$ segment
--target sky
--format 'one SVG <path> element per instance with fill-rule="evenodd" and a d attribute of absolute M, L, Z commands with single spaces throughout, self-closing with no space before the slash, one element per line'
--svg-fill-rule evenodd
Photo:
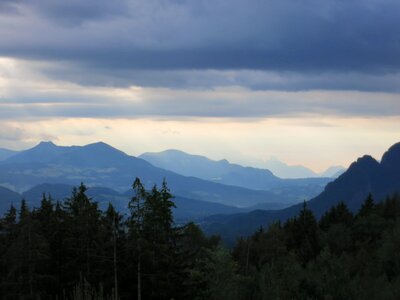
<path fill-rule="evenodd" d="M 226 158 L 232 162 L 261 167 L 272 155 L 290 164 L 302 164 L 319 172 L 332 165 L 347 166 L 358 157 L 367 153 L 379 159 L 387 148 L 400 140 L 400 0 L 151 0 L 133 1 L 77 0 L 63 1 L 41 0 L 0 0 L 0 147 L 25 150 L 43 140 L 50 140 L 60 145 L 81 145 L 98 141 L 104 141 L 132 155 L 173 148 L 218 159 Z"/>

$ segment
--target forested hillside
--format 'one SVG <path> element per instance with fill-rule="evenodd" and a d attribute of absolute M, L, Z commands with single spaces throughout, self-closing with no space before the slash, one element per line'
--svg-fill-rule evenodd
<path fill-rule="evenodd" d="M 173 200 L 166 184 L 147 190 L 137 178 L 133 185 L 133 196 L 129 204 L 130 214 L 124 218 L 110 205 L 106 211 L 100 211 L 98 205 L 87 196 L 87 189 L 83 184 L 74 190 L 71 196 L 63 203 L 44 195 L 39 208 L 30 209 L 23 200 L 18 210 L 12 206 L 0 220 L 0 295 L 6 299 L 247 299 L 400 299 L 400 197 L 394 196 L 376 205 L 370 196 L 364 202 L 360 210 L 354 215 L 343 203 L 339 203 L 317 220 L 305 204 L 297 216 L 283 223 L 276 223 L 265 229 L 261 228 L 248 238 L 239 238 L 232 249 L 225 248 L 217 236 L 206 237 L 195 223 L 175 227 L 172 215 Z"/>
<path fill-rule="evenodd" d="M 345 172 L 336 179 L 328 184 L 322 193 L 307 202 L 308 208 L 312 210 L 315 216 L 319 218 L 333 206 L 337 205 L 341 201 L 345 203 L 349 210 L 355 213 L 359 210 L 367 196 L 371 194 L 378 203 L 383 200 L 389 195 L 393 195 L 400 191 L 400 143 L 396 143 L 386 151 L 379 162 L 369 155 L 365 155 L 359 158 L 354 162 L 350 166 Z M 266 226 L 278 220 L 284 222 L 298 214 L 302 207 L 301 203 L 281 210 L 272 211 L 270 210 L 258 210 L 245 213 L 239 213 L 232 215 L 216 215 L 205 218 L 202 227 L 209 234 L 218 233 L 231 243 L 235 240 L 238 235 L 249 235 L 253 232 L 260 226 Z"/>

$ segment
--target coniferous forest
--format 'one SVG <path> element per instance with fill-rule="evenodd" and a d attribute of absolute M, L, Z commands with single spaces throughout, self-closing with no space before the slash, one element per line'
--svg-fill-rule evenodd
<path fill-rule="evenodd" d="M 23 200 L 19 208 L 12 206 L 0 221 L 0 294 L 2 299 L 205 299 L 255 299 L 400 299 L 400 197 L 394 196 L 376 204 L 370 195 L 355 215 L 342 202 L 332 208 L 318 221 L 305 204 L 297 216 L 282 223 L 276 222 L 265 229 L 261 228 L 250 237 L 240 238 L 232 248 L 225 247 L 218 236 L 207 237 L 196 224 L 190 223 L 183 226 L 175 226 L 172 213 L 173 198 L 166 184 L 147 190 L 137 178 L 133 185 L 134 195 L 129 204 L 129 214 L 123 215 L 116 211 L 111 204 L 106 211 L 100 211 L 98 204 L 87 196 L 87 188 L 83 184 L 73 190 L 71 196 L 63 202 L 52 199 L 50 195 L 44 195 L 39 208 L 29 208 Z"/>

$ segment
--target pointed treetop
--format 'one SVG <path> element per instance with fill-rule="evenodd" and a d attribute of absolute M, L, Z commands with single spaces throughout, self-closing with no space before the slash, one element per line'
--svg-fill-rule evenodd
<path fill-rule="evenodd" d="M 369 193 L 368 196 L 362 205 L 358 213 L 358 215 L 362 217 L 367 216 L 375 212 L 376 208 L 376 206 L 371 193 Z"/>

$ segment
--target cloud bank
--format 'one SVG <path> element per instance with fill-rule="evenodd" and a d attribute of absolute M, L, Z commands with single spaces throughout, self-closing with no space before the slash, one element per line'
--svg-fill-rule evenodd
<path fill-rule="evenodd" d="M 0 12 L 0 55 L 37 61 L 57 62 L 57 66 L 46 70 L 48 76 L 88 84 L 127 86 L 131 85 L 181 87 L 226 85 L 229 78 L 239 85 L 256 89 L 319 89 L 392 90 L 398 88 L 400 64 L 400 2 L 395 0 L 361 0 L 349 1 L 325 0 L 309 0 L 293 1 L 287 0 L 247 1 L 203 0 L 93 1 L 52 1 L 48 0 L 26 1 L 1 1 Z M 206 71 L 214 70 L 214 74 L 209 81 L 200 78 L 201 83 L 184 81 L 185 72 L 196 71 Z M 387 77 L 389 83 L 380 82 L 370 85 L 377 74 Z M 250 76 L 242 71 L 250 71 L 256 71 Z M 233 80 L 227 73 L 234 71 Z M 367 79 L 365 83 L 360 82 L 359 77 Z M 281 82 L 273 81 L 280 76 Z M 342 74 L 346 80 L 338 79 Z"/>

